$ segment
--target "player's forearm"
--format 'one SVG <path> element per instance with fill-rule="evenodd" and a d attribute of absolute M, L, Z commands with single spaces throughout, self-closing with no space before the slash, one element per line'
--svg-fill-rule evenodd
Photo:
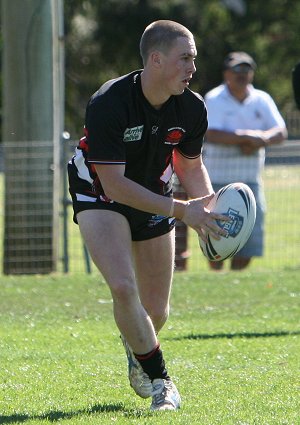
<path fill-rule="evenodd" d="M 200 166 L 190 169 L 186 169 L 181 174 L 177 169 L 177 175 L 179 179 L 182 186 L 190 199 L 198 198 L 206 196 L 214 192 L 212 186 L 207 170 L 204 164 L 202 162 Z"/>
<path fill-rule="evenodd" d="M 123 176 L 122 178 L 114 181 L 114 183 L 109 185 L 109 189 L 104 187 L 105 194 L 111 199 L 115 201 L 143 211 L 166 216 L 172 216 L 180 219 L 183 217 L 187 201 L 177 200 L 156 194 L 133 181 Z"/>
<path fill-rule="evenodd" d="M 211 183 L 207 170 L 203 162 L 202 154 L 198 157 L 193 159 L 184 157 L 181 153 L 175 150 L 173 154 L 173 163 L 175 172 L 181 184 L 189 198 L 193 199 L 203 197 L 213 193 L 213 189 Z"/>

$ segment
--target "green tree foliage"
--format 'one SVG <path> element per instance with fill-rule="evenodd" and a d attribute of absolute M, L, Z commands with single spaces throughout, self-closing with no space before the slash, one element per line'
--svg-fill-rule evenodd
<path fill-rule="evenodd" d="M 254 57 L 258 65 L 255 81 L 257 87 L 267 91 L 274 97 L 282 112 L 294 108 L 291 85 L 291 69 L 300 60 L 299 45 L 299 28 L 300 2 L 296 0 L 274 0 L 261 2 L 261 0 L 109 0 L 65 0 L 66 60 L 66 130 L 70 131 L 73 138 L 81 137 L 86 103 L 91 94 L 106 80 L 142 67 L 139 52 L 139 39 L 145 27 L 155 19 L 172 19 L 184 24 L 194 33 L 198 51 L 198 56 L 196 62 L 197 70 L 190 88 L 203 94 L 222 80 L 222 64 L 224 56 L 231 50 L 245 50 Z"/>

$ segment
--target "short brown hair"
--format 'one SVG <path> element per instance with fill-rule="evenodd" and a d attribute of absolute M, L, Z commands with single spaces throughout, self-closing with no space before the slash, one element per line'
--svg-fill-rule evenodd
<path fill-rule="evenodd" d="M 184 26 L 174 21 L 166 20 L 159 20 L 154 22 L 147 26 L 142 35 L 140 42 L 140 52 L 144 65 L 145 65 L 148 59 L 150 52 L 154 50 L 158 50 L 165 53 L 171 48 L 175 40 L 180 37 L 194 38 L 192 33 Z"/>

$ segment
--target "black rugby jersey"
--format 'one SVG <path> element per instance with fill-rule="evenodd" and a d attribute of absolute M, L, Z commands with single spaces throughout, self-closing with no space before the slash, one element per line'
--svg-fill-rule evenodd
<path fill-rule="evenodd" d="M 198 94 L 186 89 L 183 94 L 171 97 L 159 110 L 154 109 L 144 96 L 141 87 L 140 70 L 110 81 L 104 84 L 91 98 L 87 106 L 85 124 L 87 149 L 84 155 L 90 165 L 97 164 L 125 164 L 125 176 L 157 194 L 167 194 L 171 188 L 171 177 L 173 173 L 172 155 L 173 149 L 178 149 L 182 155 L 188 158 L 195 158 L 201 155 L 203 138 L 207 128 L 207 113 L 203 98 Z M 97 189 L 103 194 L 101 184 L 96 184 Z M 93 176 L 92 169 L 89 174 Z"/>

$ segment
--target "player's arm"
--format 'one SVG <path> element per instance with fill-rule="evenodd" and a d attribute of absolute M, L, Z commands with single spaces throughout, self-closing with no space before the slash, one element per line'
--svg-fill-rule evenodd
<path fill-rule="evenodd" d="M 211 221 L 214 225 L 216 219 L 227 221 L 227 218 L 223 216 L 216 217 L 214 213 L 209 212 L 206 208 L 214 193 L 208 173 L 202 159 L 202 155 L 194 159 L 183 156 L 180 152 L 175 149 L 173 155 L 174 170 L 182 186 L 191 200 L 189 202 L 189 208 L 187 208 L 182 219 L 185 223 L 194 229 L 205 242 L 206 240 L 205 232 L 211 232 Z M 199 218 L 201 218 L 201 224 L 199 227 Z M 214 228 L 215 233 L 218 230 Z"/>
<path fill-rule="evenodd" d="M 95 167 L 105 193 L 107 197 L 117 202 L 140 210 L 168 216 L 171 210 L 172 213 L 172 199 L 156 194 L 137 183 L 129 179 L 124 175 L 125 171 L 125 165 L 120 164 L 120 165 L 115 164 L 111 165 L 96 164 Z M 176 201 L 173 213 L 179 218 L 183 217 L 187 202 L 183 201 Z"/>
<path fill-rule="evenodd" d="M 107 165 L 97 164 L 95 167 L 105 193 L 109 198 L 115 201 L 132 207 L 141 210 L 167 216 L 175 216 L 176 218 L 184 220 L 186 224 L 194 228 L 203 240 L 206 240 L 205 232 L 210 233 L 212 237 L 219 239 L 220 229 L 215 220 L 217 219 L 221 220 L 225 218 L 219 214 L 210 213 L 203 208 L 211 198 L 211 196 L 206 200 L 199 199 L 191 201 L 186 201 L 173 199 L 156 194 L 124 176 L 125 169 L 125 165 Z"/>
<path fill-rule="evenodd" d="M 192 159 L 185 157 L 176 150 L 174 150 L 173 154 L 173 158 L 174 170 L 182 186 L 186 192 L 189 198 L 198 198 L 213 194 L 214 193 L 208 173 L 202 159 L 202 155 L 196 158 Z"/>

